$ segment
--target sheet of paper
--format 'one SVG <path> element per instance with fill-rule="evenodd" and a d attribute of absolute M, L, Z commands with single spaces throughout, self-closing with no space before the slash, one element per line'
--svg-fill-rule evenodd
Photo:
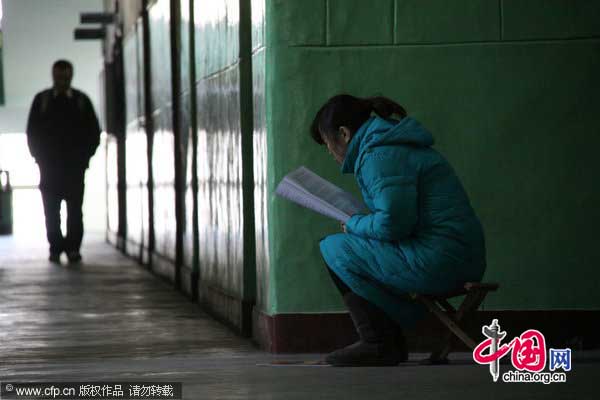
<path fill-rule="evenodd" d="M 354 214 L 363 212 L 365 208 L 361 201 L 357 199 L 352 195 L 317 175 L 307 168 L 303 166 L 286 175 L 276 189 L 277 194 L 304 207 L 340 221 L 344 222 Z"/>

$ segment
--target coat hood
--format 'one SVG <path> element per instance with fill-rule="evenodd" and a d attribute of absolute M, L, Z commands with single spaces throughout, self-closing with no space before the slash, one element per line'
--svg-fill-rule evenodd
<path fill-rule="evenodd" d="M 410 117 L 406 117 L 399 121 L 391 119 L 385 119 L 378 117 L 371 117 L 361 126 L 352 139 L 348 147 L 347 153 L 342 166 L 342 173 L 350 173 L 354 172 L 357 162 L 361 156 L 366 150 L 381 146 L 408 145 L 419 147 L 429 147 L 434 144 L 434 140 L 430 132 L 416 120 Z"/>

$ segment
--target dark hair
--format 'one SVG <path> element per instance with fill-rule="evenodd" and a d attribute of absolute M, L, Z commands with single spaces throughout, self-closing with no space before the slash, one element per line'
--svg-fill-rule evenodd
<path fill-rule="evenodd" d="M 72 73 L 73 71 L 73 67 L 72 63 L 67 60 L 63 59 L 58 59 L 60 60 L 55 61 L 52 68 L 53 70 L 56 69 L 64 69 L 62 70 L 69 69 Z"/>
<path fill-rule="evenodd" d="M 360 98 L 346 94 L 340 94 L 329 99 L 320 109 L 317 113 L 311 125 L 310 129 L 311 137 L 319 144 L 324 144 L 321 134 L 329 136 L 334 136 L 339 130 L 340 126 L 345 126 L 354 133 L 370 118 L 372 112 L 383 118 L 389 118 L 396 114 L 400 119 L 404 118 L 407 114 L 404 108 L 392 100 L 381 96 L 366 98 Z"/>

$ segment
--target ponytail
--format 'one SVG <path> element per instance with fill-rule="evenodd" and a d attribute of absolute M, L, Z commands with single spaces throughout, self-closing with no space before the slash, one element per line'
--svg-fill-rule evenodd
<path fill-rule="evenodd" d="M 404 118 L 407 114 L 405 109 L 400 105 L 392 100 L 385 97 L 379 96 L 367 98 L 360 98 L 345 94 L 341 94 L 330 98 L 321 108 L 315 116 L 310 129 L 311 136 L 318 144 L 325 144 L 321 135 L 326 135 L 332 137 L 336 135 L 341 126 L 345 126 L 354 133 L 370 118 L 373 112 L 382 118 L 390 118 L 395 115 L 400 119 Z"/>
<path fill-rule="evenodd" d="M 379 116 L 383 118 L 391 118 L 394 114 L 400 117 L 401 119 L 407 116 L 406 110 L 402 106 L 390 99 L 381 96 L 367 98 L 366 101 L 369 103 L 372 110 L 374 112 Z"/>

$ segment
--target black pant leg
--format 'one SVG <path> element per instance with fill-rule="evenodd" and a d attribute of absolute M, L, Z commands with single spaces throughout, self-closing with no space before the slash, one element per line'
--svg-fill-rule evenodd
<path fill-rule="evenodd" d="M 41 191 L 45 217 L 45 222 L 47 235 L 47 239 L 50 245 L 50 253 L 54 254 L 58 254 L 64 250 L 64 239 L 61 231 L 60 208 L 62 199 L 60 195 L 54 192 L 46 190 Z"/>
<path fill-rule="evenodd" d="M 82 181 L 77 183 L 77 185 L 70 190 L 66 197 L 67 209 L 67 233 L 65 243 L 65 251 L 70 252 L 79 252 L 82 241 L 84 228 L 83 225 L 83 218 L 82 209 L 84 193 L 84 183 Z"/>
<path fill-rule="evenodd" d="M 326 265 L 330 276 L 343 298 L 344 302 L 350 313 L 352 320 L 361 340 L 369 342 L 381 342 L 387 337 L 396 337 L 400 346 L 404 349 L 405 344 L 400 327 L 384 311 L 374 304 L 353 292 L 337 275 L 330 267 Z"/>
<path fill-rule="evenodd" d="M 327 264 L 325 264 L 328 271 L 330 275 L 332 280 L 343 297 L 346 293 L 347 293 L 351 291 L 351 290 L 337 275 Z"/>

